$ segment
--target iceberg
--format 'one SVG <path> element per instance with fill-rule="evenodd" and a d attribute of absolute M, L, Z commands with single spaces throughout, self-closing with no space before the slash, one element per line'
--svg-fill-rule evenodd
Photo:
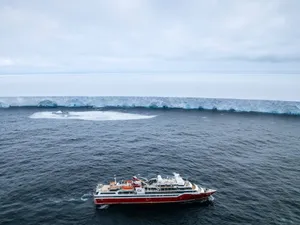
<path fill-rule="evenodd" d="M 9 108 L 10 106 L 11 105 L 1 102 L 0 103 L 0 108 Z"/>
<path fill-rule="evenodd" d="M 43 100 L 40 102 L 39 102 L 37 106 L 40 107 L 53 108 L 57 107 L 57 103 L 53 101 L 46 99 L 44 100 Z"/>
<path fill-rule="evenodd" d="M 257 100 L 226 99 L 208 98 L 158 97 L 116 97 L 112 96 L 102 97 L 71 96 L 57 97 L 45 96 L 47 97 L 0 97 L 0 108 L 21 107 L 41 107 L 48 108 L 59 107 L 76 108 L 80 107 L 89 108 L 103 108 L 107 107 L 130 108 L 139 108 L 164 109 L 175 109 L 198 110 L 227 111 L 230 112 L 249 112 L 274 114 L 295 115 L 300 115 L 300 102 L 290 101 Z"/>

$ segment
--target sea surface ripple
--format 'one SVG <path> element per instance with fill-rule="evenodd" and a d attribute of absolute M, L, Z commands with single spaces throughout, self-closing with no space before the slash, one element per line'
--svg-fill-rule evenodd
<path fill-rule="evenodd" d="M 0 224 L 150 224 L 300 224 L 300 116 L 269 115 L 260 114 L 170 109 L 107 109 L 103 110 L 85 109 L 62 109 L 20 108 L 0 109 L 0 203 Z M 98 182 L 109 182 L 116 173 L 118 179 L 124 179 L 139 174 L 145 177 L 160 175 L 171 175 L 172 172 L 177 172 L 202 186 L 217 189 L 213 203 L 209 204 L 192 204 L 143 207 L 138 206 L 132 207 L 125 206 L 111 207 L 105 210 L 96 210 L 92 202 L 91 191 Z M 87 115 L 87 111 L 106 113 L 101 115 L 102 120 L 90 118 L 96 113 L 88 113 L 88 119 L 77 118 L 67 119 L 71 115 L 76 116 Z M 51 112 L 63 118 L 57 119 L 51 117 Z"/>

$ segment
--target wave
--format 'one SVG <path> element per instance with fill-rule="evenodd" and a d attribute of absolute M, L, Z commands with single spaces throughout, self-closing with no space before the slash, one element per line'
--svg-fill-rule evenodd
<path fill-rule="evenodd" d="M 30 118 L 35 119 L 68 119 L 97 121 L 116 120 L 131 120 L 148 119 L 153 118 L 156 116 L 154 115 L 145 115 L 126 113 L 107 111 L 87 111 L 79 112 L 75 111 L 75 112 L 70 111 L 66 112 L 59 111 L 55 112 L 37 112 L 31 115 Z"/>
<path fill-rule="evenodd" d="M 273 114 L 300 115 L 300 102 L 264 100 L 250 100 L 228 99 L 206 98 L 189 98 L 167 97 L 2 97 L 0 100 L 0 108 L 25 107 L 50 108 L 64 107 L 79 108 L 77 107 L 98 108 L 110 107 L 129 108 L 134 108 L 139 107 L 157 109 L 189 109 L 208 110 L 219 111 L 242 112 L 270 113 Z"/>
<path fill-rule="evenodd" d="M 92 198 L 94 196 L 90 193 L 86 194 L 83 194 L 81 197 L 81 201 L 86 201 Z"/>
<path fill-rule="evenodd" d="M 75 202 L 86 201 L 92 198 L 93 195 L 91 194 L 83 194 L 81 197 L 81 198 L 68 197 L 68 196 L 60 198 L 58 197 L 51 197 L 47 199 L 48 202 L 58 204 L 66 202 Z M 40 201 L 44 201 L 44 199 L 39 199 Z"/>

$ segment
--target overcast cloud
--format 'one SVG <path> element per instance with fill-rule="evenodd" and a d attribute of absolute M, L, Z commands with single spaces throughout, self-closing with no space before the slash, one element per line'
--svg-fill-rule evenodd
<path fill-rule="evenodd" d="M 294 0 L 158 0 L 14 0 L 0 0 L 0 75 L 0 96 L 82 95 L 173 96 L 266 99 L 300 100 L 300 28 L 300 0 Z M 20 73 L 24 75 L 8 75 Z"/>
<path fill-rule="evenodd" d="M 119 71 L 186 71 L 209 70 L 273 70 L 296 71 L 300 69 L 300 31 L 299 27 L 300 19 L 300 0 L 212 0 L 208 1 L 192 0 L 187 1 L 173 0 L 111 0 L 107 1 L 95 0 L 54 0 L 48 1 L 32 0 L 28 1 L 20 0 L 0 0 L 0 73 L 58 72 Z"/>

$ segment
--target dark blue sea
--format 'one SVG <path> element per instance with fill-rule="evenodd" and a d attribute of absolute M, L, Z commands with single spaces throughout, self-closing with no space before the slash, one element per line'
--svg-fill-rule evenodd
<path fill-rule="evenodd" d="M 21 107 L 10 107 L 0 110 L 0 225 L 13 224 L 137 224 L 262 224 L 300 224 L 300 116 L 257 113 L 236 112 L 212 110 L 152 108 L 71 108 L 55 106 L 57 108 Z M 92 190 L 98 182 L 108 182 L 116 175 L 118 179 L 130 178 L 134 175 L 149 177 L 160 175 L 171 175 L 174 171 L 202 186 L 217 189 L 212 202 L 204 204 L 190 204 L 151 206 L 113 206 L 103 210 L 96 209 L 91 198 Z"/>

